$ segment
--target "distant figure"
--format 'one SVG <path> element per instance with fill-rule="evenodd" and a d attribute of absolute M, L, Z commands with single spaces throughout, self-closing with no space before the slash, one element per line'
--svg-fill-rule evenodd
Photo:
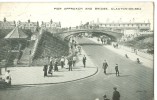
<path fill-rule="evenodd" d="M 129 58 L 127 54 L 124 55 L 126 56 L 124 57 Z"/>
<path fill-rule="evenodd" d="M 116 45 L 116 48 L 118 48 L 118 42 Z"/>
<path fill-rule="evenodd" d="M 118 65 L 117 63 L 115 67 L 116 75 L 117 76 L 119 76 L 119 72 Z"/>
<path fill-rule="evenodd" d="M 76 61 L 76 56 L 73 56 L 72 63 L 74 68 Z"/>
<path fill-rule="evenodd" d="M 11 86 L 11 79 L 10 70 L 7 70 L 5 74 L 5 81 L 7 86 Z"/>
<path fill-rule="evenodd" d="M 65 59 L 63 55 L 61 58 L 61 68 L 63 68 L 65 64 Z"/>
<path fill-rule="evenodd" d="M 50 64 L 48 73 L 51 74 L 52 77 L 52 72 L 53 66 L 52 61 L 50 61 Z"/>
<path fill-rule="evenodd" d="M 100 38 L 97 38 L 98 44 L 100 40 L 98 39 Z"/>
<path fill-rule="evenodd" d="M 137 63 L 140 63 L 140 61 L 138 57 L 137 59 Z"/>
<path fill-rule="evenodd" d="M 72 71 L 72 59 L 69 59 L 68 63 L 69 67 L 69 71 Z"/>
<path fill-rule="evenodd" d="M 47 72 L 48 66 L 46 65 L 45 64 L 43 69 L 44 73 L 44 77 L 47 76 Z"/>
<path fill-rule="evenodd" d="M 105 59 L 103 63 L 104 74 L 106 74 L 106 70 L 108 66 L 108 64 Z"/>
<path fill-rule="evenodd" d="M 103 98 L 103 100 L 109 100 L 111 99 L 108 99 L 106 95 L 104 95 Z"/>
<path fill-rule="evenodd" d="M 81 46 L 79 44 L 78 49 L 78 50 L 81 55 Z"/>
<path fill-rule="evenodd" d="M 83 61 L 84 69 L 86 66 L 86 56 L 84 54 Z"/>
<path fill-rule="evenodd" d="M 65 64 L 64 68 L 66 68 L 67 70 L 68 66 L 68 61 L 66 57 L 65 59 Z"/>
<path fill-rule="evenodd" d="M 103 45 L 103 38 L 101 38 L 101 41 Z"/>
<path fill-rule="evenodd" d="M 75 40 L 74 45 L 76 49 L 77 44 Z"/>
<path fill-rule="evenodd" d="M 113 96 L 112 95 L 112 100 L 120 100 L 120 93 L 118 92 L 116 87 L 112 88 L 114 89 Z"/>
<path fill-rule="evenodd" d="M 58 71 L 58 64 L 57 59 L 55 59 L 54 66 L 54 71 Z"/>

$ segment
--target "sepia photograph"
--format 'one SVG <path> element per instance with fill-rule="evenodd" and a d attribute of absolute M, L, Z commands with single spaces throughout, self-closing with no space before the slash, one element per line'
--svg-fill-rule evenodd
<path fill-rule="evenodd" d="M 154 6 L 154 2 L 33 2 L 0 2 L 0 100 L 154 100 Z"/>

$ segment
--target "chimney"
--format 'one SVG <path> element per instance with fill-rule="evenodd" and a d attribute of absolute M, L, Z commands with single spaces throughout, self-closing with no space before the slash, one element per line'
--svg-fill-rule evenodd
<path fill-rule="evenodd" d="M 28 23 L 30 23 L 30 19 L 29 18 Z"/>
<path fill-rule="evenodd" d="M 14 23 L 16 27 L 16 21 L 14 19 Z"/>
<path fill-rule="evenodd" d="M 37 20 L 37 26 L 39 26 L 39 22 Z"/>
<path fill-rule="evenodd" d="M 50 22 L 52 24 L 53 23 L 52 18 Z"/>
<path fill-rule="evenodd" d="M 4 16 L 4 22 L 6 22 L 6 18 Z"/>

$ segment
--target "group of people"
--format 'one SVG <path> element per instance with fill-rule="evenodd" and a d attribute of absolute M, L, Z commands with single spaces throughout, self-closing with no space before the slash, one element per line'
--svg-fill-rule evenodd
<path fill-rule="evenodd" d="M 8 87 L 11 86 L 11 77 L 10 70 L 8 70 L 5 72 L 4 79 L 0 78 L 0 84 L 4 84 L 3 85 Z"/>
<path fill-rule="evenodd" d="M 59 71 L 58 65 L 59 66 L 60 64 L 61 68 L 66 68 L 67 69 L 68 67 L 69 71 L 72 71 L 73 67 L 75 67 L 76 61 L 77 61 L 77 57 L 75 56 L 73 56 L 69 58 L 68 59 L 63 56 L 60 58 L 60 62 L 56 57 L 53 61 L 53 58 L 51 58 L 49 64 L 45 64 L 43 68 L 44 73 L 44 77 L 48 75 L 49 74 L 51 74 L 52 77 L 53 73 L 53 69 L 55 73 L 56 70 L 56 72 Z M 84 55 L 83 60 L 83 64 L 85 68 L 86 65 L 86 58 Z"/>
<path fill-rule="evenodd" d="M 104 59 L 103 65 L 102 65 L 104 70 L 104 74 L 108 74 L 106 72 L 108 65 L 107 61 L 105 60 Z M 116 63 L 115 68 L 116 76 L 120 76 L 119 73 L 118 63 L 117 65 Z"/>

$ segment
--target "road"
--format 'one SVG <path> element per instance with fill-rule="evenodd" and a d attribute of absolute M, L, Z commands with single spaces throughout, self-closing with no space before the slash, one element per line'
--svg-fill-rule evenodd
<path fill-rule="evenodd" d="M 109 50 L 102 46 L 97 44 L 90 40 L 84 38 L 78 41 L 82 43 L 83 43 L 82 47 L 86 52 L 87 54 L 92 60 L 99 70 L 97 74 L 96 75 L 89 78 L 77 81 L 66 83 L 48 85 L 36 86 L 15 86 L 15 87 L 2 90 L 0 90 L 0 100 L 95 100 L 97 97 L 101 100 L 103 95 L 106 94 L 108 98 L 112 99 L 113 87 L 115 87 L 116 86 L 121 95 L 121 100 L 152 100 L 153 96 L 153 70 L 146 67 L 123 57 Z M 102 63 L 104 59 L 106 59 L 109 65 L 107 71 L 108 74 L 106 75 L 103 74 L 102 65 Z M 120 76 L 116 77 L 114 68 L 116 63 L 119 65 Z M 91 66 L 86 66 L 89 67 Z"/>

